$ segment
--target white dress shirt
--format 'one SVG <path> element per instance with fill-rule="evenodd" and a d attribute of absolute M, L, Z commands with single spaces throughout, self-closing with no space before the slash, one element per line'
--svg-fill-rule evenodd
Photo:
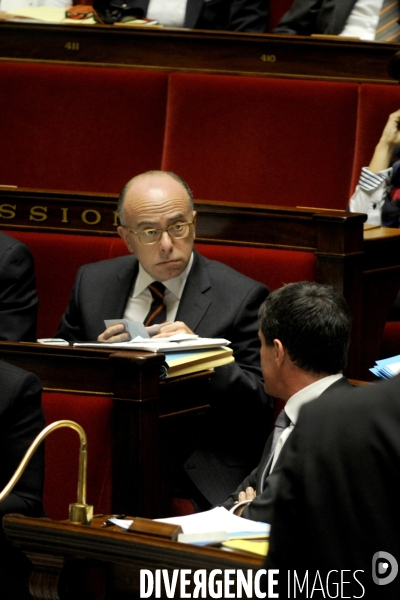
<path fill-rule="evenodd" d="M 305 404 L 316 399 L 331 385 L 343 377 L 341 373 L 340 374 L 330 375 L 314 382 L 293 395 L 287 402 L 284 409 L 291 422 L 289 426 L 283 431 L 276 444 L 273 458 L 269 472 L 273 472 L 272 471 L 284 444 L 293 430 L 298 418 L 301 407 Z"/>
<path fill-rule="evenodd" d="M 164 0 L 150 0 L 146 16 L 151 19 L 157 20 L 162 25 L 170 27 L 183 27 L 185 16 L 187 0 L 168 0 L 167 2 Z"/>
<path fill-rule="evenodd" d="M 356 37 L 365 40 L 374 40 L 379 20 L 379 14 L 384 0 L 357 0 L 348 18 L 345 26 L 343 30 L 339 35 L 341 36 Z"/>
<path fill-rule="evenodd" d="M 147 273 L 139 263 L 139 269 L 137 277 L 127 303 L 123 317 L 131 321 L 136 321 L 143 322 L 149 312 L 152 300 L 151 291 L 147 288 L 155 279 Z M 174 321 L 178 310 L 179 304 L 187 278 L 193 263 L 193 252 L 186 268 L 179 276 L 163 282 L 166 288 L 164 296 L 164 300 L 167 310 L 167 321 Z"/>
<path fill-rule="evenodd" d="M 392 171 L 391 167 L 376 173 L 371 172 L 368 167 L 363 167 L 361 173 L 359 182 L 349 204 L 350 212 L 367 213 L 367 223 L 378 225 L 382 225 L 382 211 L 387 192 L 391 185 Z"/>

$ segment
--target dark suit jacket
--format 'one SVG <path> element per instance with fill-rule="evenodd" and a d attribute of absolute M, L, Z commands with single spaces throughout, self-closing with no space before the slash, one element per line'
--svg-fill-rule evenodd
<path fill-rule="evenodd" d="M 400 375 L 395 378 L 347 391 L 338 391 L 317 402 L 311 402 L 302 408 L 296 427 L 285 445 L 285 463 L 274 499 L 275 503 L 271 531 L 268 567 L 279 568 L 283 580 L 287 569 L 293 569 L 325 572 L 329 570 L 364 570 L 357 575 L 367 590 L 364 596 L 358 584 L 345 587 L 347 597 L 358 597 L 399 600 L 400 594 L 400 575 L 391 583 L 379 586 L 371 581 L 372 561 L 375 552 L 384 551 L 392 554 L 400 565 L 400 518 L 398 485 L 400 469 Z M 353 580 L 351 573 L 347 572 L 346 580 Z"/>
<path fill-rule="evenodd" d="M 31 443 L 36 436 L 45 426 L 44 416 L 41 406 L 41 399 L 42 385 L 36 375 L 27 372 L 15 366 L 0 361 L 0 453 L 1 457 L 0 466 L 0 490 L 2 490 L 11 478 Z M 42 496 L 44 477 L 44 448 L 43 443 L 32 458 L 24 473 L 12 491 L 0 504 L 0 518 L 5 514 L 12 512 L 34 516 L 43 514 L 42 501 Z"/>
<path fill-rule="evenodd" d="M 35 375 L 0 360 L 0 490 L 3 490 L 11 478 L 31 443 L 45 425 L 41 404 L 41 383 Z M 0 519 L 7 513 L 16 513 L 32 516 L 44 516 L 42 498 L 44 478 L 44 447 L 43 442 L 33 456 L 24 473 L 12 491 L 0 504 Z M 22 600 L 29 597 L 28 591 L 28 577 L 32 566 L 25 556 L 16 548 L 11 547 L 0 529 L 0 598 Z"/>
<path fill-rule="evenodd" d="M 273 31 L 273 33 L 279 33 L 305 35 L 318 34 L 324 34 L 337 35 L 341 33 L 352 10 L 355 4 L 356 0 L 295 0 L 288 12 L 283 15 L 278 25 Z"/>
<path fill-rule="evenodd" d="M 206 2 L 203 0 L 188 0 L 187 3 L 184 24 L 184 28 L 192 28 L 214 30 L 247 31 L 264 33 L 267 29 L 269 14 L 269 0 L 210 0 Z M 142 9 L 146 15 L 150 0 L 129 0 L 129 6 Z"/>
<path fill-rule="evenodd" d="M 192 480 L 213 505 L 223 501 L 257 463 L 262 449 L 263 432 L 268 428 L 271 417 L 271 404 L 264 391 L 260 365 L 258 331 L 258 308 L 268 294 L 268 289 L 263 285 L 218 262 L 208 260 L 194 251 L 194 259 L 177 312 L 176 319 L 185 322 L 188 327 L 202 337 L 223 337 L 231 341 L 235 359 L 235 363 L 218 368 L 211 382 L 210 397 L 212 408 L 202 437 L 203 442 L 185 466 Z M 75 341 L 95 340 L 104 329 L 104 319 L 121 318 L 138 271 L 138 262 L 135 256 L 131 255 L 87 265 L 79 270 L 67 309 L 61 320 L 57 337 Z M 239 435 L 244 442 L 245 451 L 232 441 Z M 221 484 L 215 487 L 213 477 Z"/>
<path fill-rule="evenodd" d="M 256 521 L 260 521 L 270 523 L 272 516 L 272 495 L 278 481 L 281 468 L 285 460 L 285 444 L 282 449 L 277 460 L 272 473 L 268 476 L 266 481 L 262 481 L 262 476 L 267 465 L 272 443 L 273 433 L 271 433 L 266 443 L 259 465 L 252 472 L 240 485 L 222 506 L 230 510 L 238 498 L 239 492 L 245 491 L 247 487 L 251 487 L 257 491 L 257 497 L 242 511 L 242 517 Z M 323 398 L 329 395 L 336 390 L 340 390 L 345 391 L 352 386 L 344 376 L 327 388 L 321 395 L 318 402 Z"/>
<path fill-rule="evenodd" d="M 13 341 L 36 341 L 36 335 L 38 300 L 37 296 L 33 257 L 29 249 L 19 241 L 0 232 L 0 340 Z"/>

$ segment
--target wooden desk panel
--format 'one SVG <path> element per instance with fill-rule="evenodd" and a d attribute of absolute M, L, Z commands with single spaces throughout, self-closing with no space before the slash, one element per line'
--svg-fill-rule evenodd
<path fill-rule="evenodd" d="M 174 569 L 204 569 L 208 572 L 214 569 L 244 569 L 246 574 L 248 569 L 253 569 L 253 574 L 262 567 L 263 558 L 232 552 L 228 552 L 218 548 L 191 546 L 154 536 L 141 535 L 125 532 L 116 526 L 101 530 L 100 524 L 104 518 L 94 519 L 91 527 L 64 522 L 56 522 L 45 519 L 35 519 L 14 515 L 6 515 L 2 521 L 7 537 L 27 554 L 35 567 L 31 579 L 31 591 L 35 598 L 62 598 L 66 600 L 76 600 L 81 598 L 87 600 L 120 600 L 139 597 L 140 569 L 168 569 L 170 578 Z M 96 592 L 90 591 L 90 582 L 93 572 L 98 584 Z M 61 574 L 65 595 L 59 596 Z"/>
<path fill-rule="evenodd" d="M 112 66 L 131 68 L 269 77 L 288 77 L 395 84 L 388 72 L 388 63 L 399 48 L 396 44 L 297 36 L 159 28 L 127 28 L 116 26 L 52 25 L 0 22 L 0 58 L 7 59 L 46 61 L 75 64 Z"/>
<path fill-rule="evenodd" d="M 25 343 L 0 342 L 0 359 L 37 374 L 46 390 L 105 395 L 112 396 L 114 405 L 113 418 L 112 505 L 113 511 L 133 514 L 153 518 L 166 516 L 170 507 L 173 493 L 171 481 L 174 470 L 178 467 L 167 459 L 171 456 L 180 456 L 182 462 L 188 457 L 183 453 L 190 451 L 185 448 L 176 449 L 180 439 L 169 434 L 179 426 L 185 427 L 187 418 L 192 423 L 194 415 L 200 420 L 209 407 L 205 402 L 207 383 L 212 375 L 210 371 L 164 381 L 159 378 L 160 366 L 164 359 L 164 354 L 142 353 L 133 351 L 117 352 L 111 350 L 81 349 L 70 347 L 59 347 Z M 193 431 L 193 444 L 196 437 Z"/>

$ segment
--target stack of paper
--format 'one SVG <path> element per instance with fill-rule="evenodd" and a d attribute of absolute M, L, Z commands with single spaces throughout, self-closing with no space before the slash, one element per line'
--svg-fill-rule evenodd
<path fill-rule="evenodd" d="M 77 347 L 113 348 L 115 349 L 136 350 L 154 352 L 169 352 L 176 351 L 180 352 L 188 350 L 192 350 L 208 348 L 217 348 L 223 346 L 229 345 L 231 341 L 221 338 L 201 338 L 196 335 L 186 334 L 177 334 L 172 336 L 163 338 L 136 338 L 128 342 L 112 343 L 90 342 L 72 344 Z"/>
<path fill-rule="evenodd" d="M 75 24 L 95 24 L 95 21 L 93 17 L 88 17 L 84 19 L 72 19 L 66 18 L 66 7 L 45 6 L 31 7 L 28 6 L 13 10 L 7 13 L 7 20 L 34 22 L 57 23 L 61 23 L 65 24 L 70 23 Z"/>
<path fill-rule="evenodd" d="M 205 350 L 190 350 L 183 352 L 167 352 L 165 355 L 165 360 L 168 366 L 167 378 L 180 376 L 217 367 L 234 362 L 233 352 L 231 348 L 224 347 Z"/>
<path fill-rule="evenodd" d="M 239 539 L 249 539 L 266 538 L 269 536 L 270 526 L 269 524 L 248 520 L 233 514 L 222 507 L 218 507 L 201 513 L 180 517 L 174 517 L 163 519 L 156 519 L 161 522 L 176 524 L 181 526 L 187 542 L 189 534 L 193 536 L 193 543 L 197 545 L 203 545 L 209 541 L 211 533 L 225 533 L 228 540 Z"/>
<path fill-rule="evenodd" d="M 391 378 L 400 373 L 400 355 L 398 355 L 393 357 L 376 361 L 374 368 L 369 369 L 372 373 L 381 378 L 387 379 Z"/>

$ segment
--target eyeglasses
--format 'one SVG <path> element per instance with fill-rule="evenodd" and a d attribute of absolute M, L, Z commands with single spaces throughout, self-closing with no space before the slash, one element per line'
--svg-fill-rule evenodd
<path fill-rule="evenodd" d="M 189 235 L 190 227 L 193 223 L 193 221 L 183 223 L 179 222 L 172 225 L 166 228 L 162 229 L 151 228 L 138 232 L 134 231 L 126 226 L 122 226 L 126 229 L 131 233 L 138 236 L 140 242 L 145 245 L 151 245 L 156 243 L 160 240 L 163 233 L 167 232 L 171 239 L 183 239 Z"/>

